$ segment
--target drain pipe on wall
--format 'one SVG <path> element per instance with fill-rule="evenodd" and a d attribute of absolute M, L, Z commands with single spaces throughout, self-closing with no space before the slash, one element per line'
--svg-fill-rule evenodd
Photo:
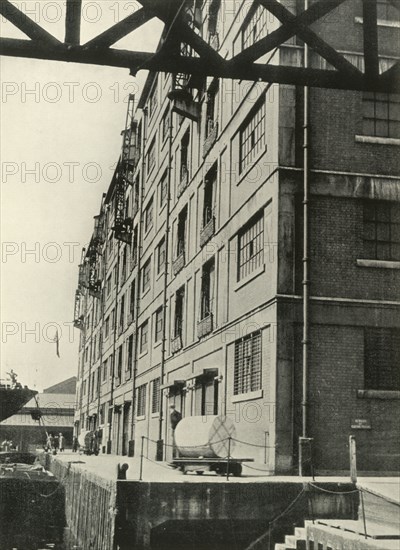
<path fill-rule="evenodd" d="M 132 395 L 131 428 L 131 435 L 130 440 L 134 442 L 135 424 L 136 392 L 136 382 L 139 348 L 139 337 L 140 337 L 138 320 L 140 311 L 140 299 L 141 295 L 140 288 L 141 278 L 140 273 L 141 267 L 142 245 L 143 223 L 143 208 L 144 198 L 146 162 L 145 157 L 145 149 L 147 141 L 147 132 L 148 114 L 147 107 L 143 107 L 143 130 L 141 148 L 140 186 L 139 193 L 139 218 L 137 238 L 137 272 L 135 289 L 136 293 L 135 298 L 136 299 L 135 306 L 136 313 L 134 322 L 136 323 L 134 349 L 134 360 L 132 372 Z M 128 452 L 129 456 L 134 456 L 135 452 L 134 447 L 131 452 Z"/>
<path fill-rule="evenodd" d="M 165 246 L 165 259 L 164 274 L 163 297 L 163 324 L 162 337 L 161 360 L 160 387 L 160 401 L 159 424 L 159 432 L 158 436 L 156 460 L 160 461 L 164 460 L 163 422 L 164 418 L 164 391 L 162 388 L 165 378 L 165 367 L 166 345 L 166 323 L 167 297 L 169 256 L 170 214 L 171 192 L 172 151 L 173 117 L 172 107 L 171 105 L 169 116 L 169 137 L 168 154 L 167 197 L 166 213 Z"/>
<path fill-rule="evenodd" d="M 117 333 L 118 323 L 118 308 L 119 286 L 120 257 L 121 244 L 121 240 L 118 240 L 117 252 L 116 275 L 116 290 L 114 316 L 114 324 L 113 328 L 114 332 L 113 338 L 112 371 L 110 396 L 109 407 L 113 407 L 114 391 L 115 370 L 116 356 L 115 358 L 116 348 L 116 342 L 118 337 Z M 111 454 L 112 442 L 112 432 L 114 413 L 112 418 L 108 410 L 109 419 L 109 424 L 107 446 L 107 454 Z"/>
<path fill-rule="evenodd" d="M 309 271 L 309 87 L 304 85 L 303 112 L 303 278 L 302 282 L 303 288 L 303 318 L 302 355 L 302 431 L 299 443 L 299 476 L 306 475 L 305 466 L 306 460 L 312 458 L 305 451 L 305 446 L 309 444 L 307 427 L 308 423 L 308 378 L 309 356 L 309 292 L 310 288 Z M 309 67 L 309 49 L 307 43 L 304 43 L 304 58 L 303 63 L 304 68 Z M 309 4 L 308 0 L 304 0 L 304 12 L 308 9 Z"/>

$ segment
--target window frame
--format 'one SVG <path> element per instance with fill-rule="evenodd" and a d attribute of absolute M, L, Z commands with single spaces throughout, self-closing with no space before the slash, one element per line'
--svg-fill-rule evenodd
<path fill-rule="evenodd" d="M 262 331 L 258 330 L 243 337 L 235 341 L 234 346 L 234 365 L 233 388 L 233 395 L 238 396 L 258 391 L 262 389 Z M 250 341 L 250 355 L 245 355 L 247 344 Z M 250 364 L 245 364 L 244 359 L 250 357 Z M 258 364 L 253 364 L 258 358 Z M 239 362 L 243 359 L 243 363 Z M 253 350 L 255 346 L 257 349 Z"/>
<path fill-rule="evenodd" d="M 237 282 L 245 280 L 264 265 L 264 244 L 265 222 L 265 213 L 263 208 L 253 215 L 250 219 L 240 230 L 237 235 L 237 248 L 238 252 L 237 257 Z M 253 228 L 257 228 L 258 223 L 260 226 L 260 231 L 255 233 L 252 239 L 242 245 L 243 241 L 248 234 L 252 232 Z M 249 258 L 242 262 L 242 256 L 247 246 L 250 252 Z M 262 242 L 258 244 L 258 249 L 254 251 L 255 246 L 254 243 L 258 239 Z M 255 264 L 244 272 L 242 271 L 245 266 L 251 266 L 253 263 Z M 254 259 L 258 256 L 260 256 L 260 260 L 254 262 Z"/>
<path fill-rule="evenodd" d="M 239 131 L 239 173 L 242 174 L 244 170 L 249 168 L 254 160 L 264 151 L 266 143 L 265 138 L 266 134 L 265 130 L 266 116 L 266 95 L 264 91 L 254 106 L 241 125 Z M 250 141 L 249 148 L 247 146 Z"/>

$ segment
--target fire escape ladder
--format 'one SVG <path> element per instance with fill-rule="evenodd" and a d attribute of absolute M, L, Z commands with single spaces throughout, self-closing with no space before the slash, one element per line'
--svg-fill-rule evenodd
<path fill-rule="evenodd" d="M 196 87 L 199 91 L 202 87 L 204 82 L 202 75 L 193 75 L 180 72 L 173 74 L 173 82 L 172 89 L 167 96 L 172 101 L 172 111 L 193 121 L 198 122 L 200 117 L 200 106 L 199 102 L 194 100 L 193 91 Z M 185 10 L 185 14 L 188 25 L 193 32 L 200 35 L 202 26 L 201 7 L 199 0 L 192 0 L 189 5 Z M 199 57 L 193 47 L 185 42 L 180 42 L 180 55 L 183 57 Z"/>
<path fill-rule="evenodd" d="M 137 128 L 134 119 L 134 112 L 135 96 L 131 93 L 129 96 L 125 128 L 122 132 L 123 139 L 121 157 L 116 172 L 115 199 L 115 217 L 113 229 L 115 238 L 128 244 L 131 244 L 133 227 L 133 217 L 127 216 L 126 207 L 126 197 L 125 197 L 127 186 L 133 182 L 133 173 L 137 164 L 138 158 L 138 153 L 136 145 Z"/>

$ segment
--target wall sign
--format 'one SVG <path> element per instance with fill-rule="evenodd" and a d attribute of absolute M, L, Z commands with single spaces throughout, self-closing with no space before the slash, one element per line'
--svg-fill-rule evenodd
<path fill-rule="evenodd" d="M 369 419 L 361 418 L 351 419 L 351 428 L 354 429 L 371 429 L 371 423 Z"/>

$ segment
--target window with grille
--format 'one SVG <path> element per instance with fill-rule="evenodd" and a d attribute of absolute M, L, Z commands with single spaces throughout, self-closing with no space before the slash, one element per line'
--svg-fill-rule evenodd
<path fill-rule="evenodd" d="M 178 257 L 182 254 L 184 254 L 185 248 L 186 233 L 187 213 L 187 205 L 181 211 L 178 216 L 177 235 L 177 252 L 176 256 Z"/>
<path fill-rule="evenodd" d="M 151 412 L 154 414 L 159 412 L 160 410 L 161 394 L 160 395 L 161 389 L 161 385 L 160 378 L 157 378 L 152 381 L 152 401 Z"/>
<path fill-rule="evenodd" d="M 160 272 L 164 270 L 166 259 L 166 242 L 164 237 L 163 237 L 157 247 L 157 274 L 162 273 Z"/>
<path fill-rule="evenodd" d="M 143 384 L 137 388 L 137 417 L 141 417 L 145 416 L 146 410 L 146 394 L 147 384 Z"/>
<path fill-rule="evenodd" d="M 242 172 L 257 156 L 265 147 L 265 96 L 263 95 L 259 102 L 245 121 L 240 131 L 240 172 Z"/>
<path fill-rule="evenodd" d="M 147 320 L 145 323 L 143 323 L 140 329 L 140 353 L 145 353 L 148 349 L 148 329 L 149 325 Z"/>
<path fill-rule="evenodd" d="M 268 13 L 266 9 L 261 6 L 258 6 L 255 12 L 245 27 L 242 32 L 242 45 L 244 49 L 254 44 L 258 40 L 265 37 L 268 33 L 267 29 L 268 17 Z"/>
<path fill-rule="evenodd" d="M 400 329 L 396 328 L 364 328 L 364 388 L 374 390 L 400 390 Z"/>
<path fill-rule="evenodd" d="M 258 268 L 263 265 L 264 259 L 264 212 L 261 211 L 241 230 L 238 236 L 238 281 L 248 276 Z"/>
<path fill-rule="evenodd" d="M 399 9 L 395 7 L 395 3 L 388 0 L 377 0 L 377 16 L 378 20 L 391 21 L 399 21 Z"/>
<path fill-rule="evenodd" d="M 144 214 L 144 226 L 145 232 L 149 231 L 150 229 L 153 225 L 153 198 L 151 198 L 148 203 L 145 209 Z"/>
<path fill-rule="evenodd" d="M 155 315 L 155 329 L 154 342 L 158 342 L 162 340 L 163 330 L 163 308 L 161 307 L 156 310 Z"/>
<path fill-rule="evenodd" d="M 261 331 L 257 331 L 240 339 L 235 342 L 234 373 L 234 395 L 243 394 L 261 389 L 261 368 L 262 362 L 261 357 Z"/>
<path fill-rule="evenodd" d="M 362 108 L 363 108 L 363 134 L 369 136 L 393 138 L 400 138 L 400 94 L 392 94 L 369 92 L 364 92 Z"/>
<path fill-rule="evenodd" d="M 144 265 L 142 269 L 142 293 L 146 292 L 150 287 L 150 283 L 151 281 L 150 277 L 151 263 L 151 258 L 149 258 Z"/>
<path fill-rule="evenodd" d="M 213 312 L 214 298 L 215 260 L 213 258 L 203 266 L 202 274 L 201 291 L 201 320 L 207 317 Z"/>
<path fill-rule="evenodd" d="M 149 147 L 147 154 L 147 174 L 149 174 L 153 168 L 154 167 L 156 158 L 155 153 L 155 139 L 154 137 Z"/>
<path fill-rule="evenodd" d="M 183 286 L 176 292 L 175 299 L 175 314 L 174 333 L 174 337 L 182 337 L 183 318 L 183 314 L 184 302 L 185 290 Z"/>
<path fill-rule="evenodd" d="M 363 224 L 364 251 L 366 258 L 370 259 L 400 261 L 400 204 L 395 202 L 366 200 L 364 203 Z"/>
<path fill-rule="evenodd" d="M 165 204 L 167 199 L 168 181 L 168 171 L 166 170 L 163 175 L 161 180 L 159 184 L 159 200 L 160 208 Z"/>

